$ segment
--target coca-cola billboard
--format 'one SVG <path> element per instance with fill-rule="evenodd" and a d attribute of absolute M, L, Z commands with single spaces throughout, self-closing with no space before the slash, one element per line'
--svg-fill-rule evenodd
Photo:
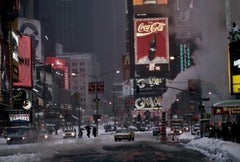
<path fill-rule="evenodd" d="M 159 17 L 155 18 L 136 18 L 134 19 L 135 37 L 135 60 L 136 72 L 137 76 L 144 77 L 149 75 L 151 76 L 155 76 L 154 73 L 159 75 L 159 72 L 167 72 L 169 68 L 169 49 L 168 22 L 168 18 L 164 17 Z"/>

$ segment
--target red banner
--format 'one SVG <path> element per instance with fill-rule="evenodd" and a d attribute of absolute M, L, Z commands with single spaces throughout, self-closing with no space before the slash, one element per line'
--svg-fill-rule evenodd
<path fill-rule="evenodd" d="M 32 64 L 31 47 L 31 38 L 28 36 L 24 36 L 20 37 L 20 36 L 18 37 L 19 43 L 18 49 L 19 63 L 19 81 L 14 83 L 13 84 L 14 87 L 20 87 L 31 88 L 32 86 Z"/>

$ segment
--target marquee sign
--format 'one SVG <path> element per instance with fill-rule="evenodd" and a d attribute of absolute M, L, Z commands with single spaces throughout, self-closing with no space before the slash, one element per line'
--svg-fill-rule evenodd
<path fill-rule="evenodd" d="M 219 115 L 230 114 L 234 115 L 236 114 L 240 114 L 240 100 L 236 99 L 238 100 L 230 100 L 222 101 L 217 103 L 212 106 L 212 114 L 215 115 Z"/>
<path fill-rule="evenodd" d="M 240 106 L 228 106 L 224 107 L 214 107 L 212 110 L 212 114 L 214 115 L 218 115 L 231 114 L 233 115 L 240 114 Z"/>

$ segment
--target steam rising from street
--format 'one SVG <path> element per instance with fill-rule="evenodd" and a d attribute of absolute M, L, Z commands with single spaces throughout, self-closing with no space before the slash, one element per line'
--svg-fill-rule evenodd
<path fill-rule="evenodd" d="M 202 40 L 196 40 L 195 44 L 197 44 L 198 49 L 193 52 L 192 58 L 194 61 L 195 65 L 181 73 L 179 73 L 175 79 L 169 82 L 167 86 L 181 89 L 186 90 L 188 89 L 188 79 L 200 79 L 201 83 L 201 87 L 203 91 L 202 96 L 206 95 L 208 91 L 211 91 L 219 96 L 215 101 L 212 100 L 211 102 L 216 102 L 223 98 L 225 99 L 229 97 L 228 92 L 228 74 L 227 67 L 228 69 L 227 54 L 227 46 L 228 42 L 227 37 L 228 32 L 226 29 L 224 11 L 225 13 L 224 6 L 216 6 L 217 3 L 212 3 L 208 1 L 208 6 L 204 5 L 204 13 L 201 11 L 201 15 L 204 19 L 201 18 L 202 24 L 198 24 L 202 26 Z M 163 94 L 162 107 L 163 111 L 167 111 L 171 106 L 171 105 L 176 99 L 176 95 L 180 93 L 181 91 L 170 88 Z M 214 4 L 214 8 L 210 5 Z"/>

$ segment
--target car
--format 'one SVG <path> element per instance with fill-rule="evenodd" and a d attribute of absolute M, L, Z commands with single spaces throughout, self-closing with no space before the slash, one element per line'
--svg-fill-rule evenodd
<path fill-rule="evenodd" d="M 180 135 L 184 132 L 182 132 L 182 128 L 179 126 L 174 126 L 173 128 L 172 126 L 171 133 L 172 134 L 176 135 Z"/>
<path fill-rule="evenodd" d="M 76 138 L 77 134 L 76 130 L 74 129 L 68 129 L 64 130 L 63 134 L 63 138 Z"/>
<path fill-rule="evenodd" d="M 190 126 L 189 124 L 185 123 L 182 125 L 182 132 L 190 132 L 191 131 Z"/>
<path fill-rule="evenodd" d="M 130 125 L 132 126 L 128 126 L 128 130 L 129 129 L 133 131 L 138 131 L 138 128 L 134 126 Z"/>
<path fill-rule="evenodd" d="M 111 132 L 116 131 L 116 127 L 113 126 L 115 125 L 104 125 L 105 132 Z"/>
<path fill-rule="evenodd" d="M 133 130 L 122 128 L 124 129 L 118 129 L 114 135 L 114 141 L 119 141 L 123 140 L 134 141 L 135 135 L 134 131 Z"/>
<path fill-rule="evenodd" d="M 160 135 L 160 131 L 161 127 L 154 127 L 152 131 L 152 135 L 155 136 L 159 136 Z"/>
<path fill-rule="evenodd" d="M 12 127 L 9 127 L 7 128 L 4 136 L 6 140 L 8 145 L 13 144 L 33 143 L 37 141 L 38 135 L 38 129 L 36 127 L 32 126 L 16 126 Z"/>
<path fill-rule="evenodd" d="M 40 130 L 38 133 L 38 139 L 41 140 L 46 140 L 50 138 L 50 133 L 46 130 Z"/>

